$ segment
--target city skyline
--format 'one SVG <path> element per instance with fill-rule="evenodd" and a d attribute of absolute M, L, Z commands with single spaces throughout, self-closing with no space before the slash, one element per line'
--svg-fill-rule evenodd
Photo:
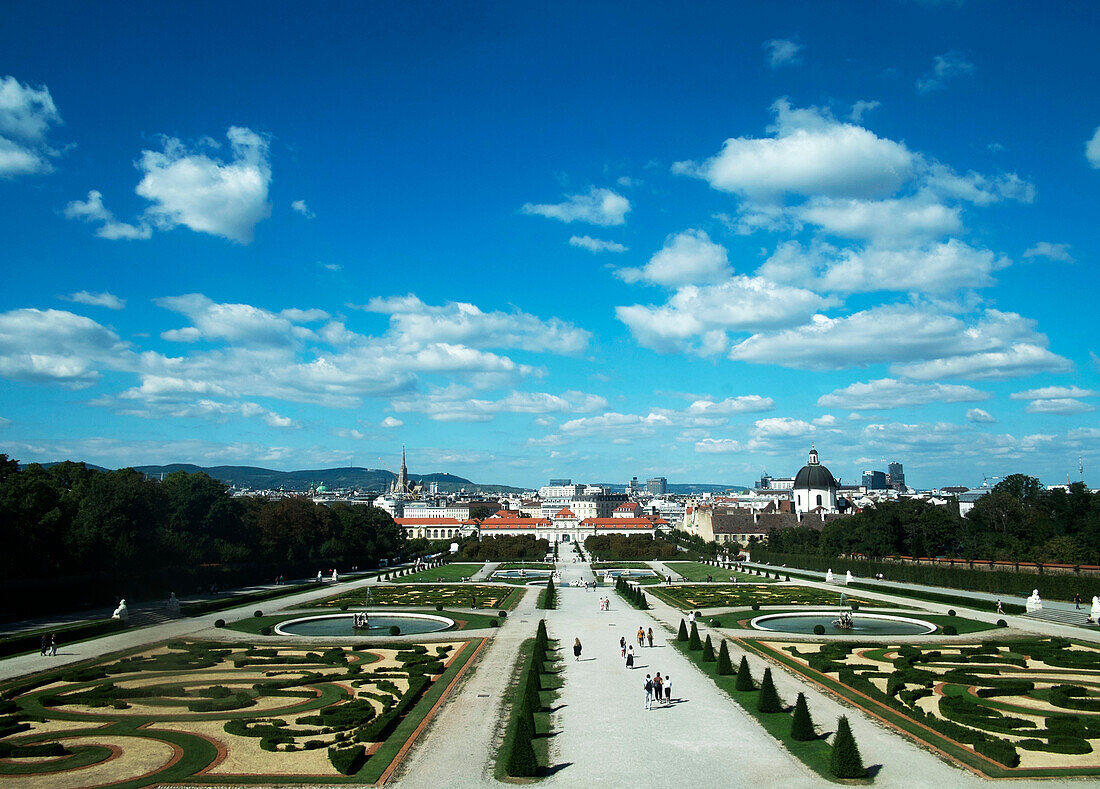
<path fill-rule="evenodd" d="M 824 464 L 847 483 L 899 460 L 911 487 L 970 484 L 1020 471 L 1057 484 L 1100 462 L 1100 354 L 1085 298 L 1099 289 L 1095 224 L 1100 186 L 1100 96 L 1081 88 L 1100 79 L 1090 43 L 1100 12 L 1093 6 L 998 5 L 995 26 L 985 3 L 893 2 L 878 5 L 793 3 L 762 7 L 555 4 L 552 8 L 327 5 L 320 15 L 304 4 L 113 8 L 15 3 L 0 39 L 0 199 L 6 247 L 0 317 L 0 451 L 24 462 L 76 459 L 107 466 L 185 463 L 299 469 L 348 465 L 395 469 L 404 443 L 417 473 L 448 472 L 480 482 L 538 487 L 550 478 L 750 484 L 762 474 L 793 475 L 814 442 Z"/>

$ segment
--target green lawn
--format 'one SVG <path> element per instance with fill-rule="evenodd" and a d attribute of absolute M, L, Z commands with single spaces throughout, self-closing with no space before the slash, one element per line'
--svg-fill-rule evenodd
<path fill-rule="evenodd" d="M 739 582 L 762 583 L 769 583 L 779 579 L 771 579 L 745 572 L 739 572 L 697 562 L 670 561 L 664 563 L 668 568 L 682 576 L 688 581 L 699 582 L 705 582 L 708 576 L 712 576 L 715 582 L 727 582 L 734 578 Z"/>
<path fill-rule="evenodd" d="M 559 695 L 562 682 L 560 678 L 561 664 L 557 640 L 550 640 L 548 648 L 544 654 L 544 664 L 545 672 L 540 675 L 540 684 L 542 689 L 539 693 L 542 709 L 533 714 L 536 735 L 532 743 L 542 774 L 530 779 L 520 779 L 510 778 L 506 771 L 511 749 L 511 732 L 515 725 L 516 704 L 509 704 L 507 708 L 509 732 L 496 753 L 494 775 L 498 781 L 519 782 L 534 782 L 545 776 L 550 767 L 550 745 L 555 732 L 553 715 L 550 711 Z M 507 698 L 512 699 L 516 698 L 525 668 L 529 662 L 535 646 L 535 638 L 530 638 L 521 644 Z"/>
<path fill-rule="evenodd" d="M 426 583 L 442 581 L 461 581 L 472 576 L 482 568 L 484 564 L 456 563 L 429 569 L 391 579 L 396 583 Z"/>

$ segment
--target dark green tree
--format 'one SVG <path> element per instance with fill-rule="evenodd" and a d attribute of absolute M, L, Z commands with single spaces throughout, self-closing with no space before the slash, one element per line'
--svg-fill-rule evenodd
<path fill-rule="evenodd" d="M 837 778 L 856 779 L 866 777 L 866 772 L 859 750 L 846 717 L 842 716 L 838 721 L 837 728 L 830 757 L 830 769 Z"/>
<path fill-rule="evenodd" d="M 761 683 L 759 693 L 757 699 L 757 708 L 759 712 L 766 713 L 774 713 L 781 712 L 783 707 L 772 678 L 770 667 L 765 669 Z"/>
<path fill-rule="evenodd" d="M 702 643 L 698 634 L 697 623 L 692 622 L 689 638 L 689 649 L 694 651 L 702 649 Z"/>
<path fill-rule="evenodd" d="M 792 739 L 799 741 L 809 741 L 816 738 L 813 722 L 809 712 L 804 693 L 799 692 L 792 717 L 791 732 Z"/>
<path fill-rule="evenodd" d="M 717 660 L 717 665 L 716 670 L 718 675 L 726 676 L 733 675 L 734 671 L 732 665 L 726 641 L 723 638 L 720 648 Z"/>
<path fill-rule="evenodd" d="M 517 777 L 533 777 L 538 773 L 539 765 L 532 743 L 535 733 L 533 717 L 525 697 L 521 702 L 521 706 L 518 712 L 509 755 L 505 769 L 510 776 Z"/>
<path fill-rule="evenodd" d="M 746 656 L 743 655 L 737 673 L 737 677 L 735 685 L 736 690 L 741 691 L 751 691 L 755 689 L 755 685 L 752 678 Z"/>
<path fill-rule="evenodd" d="M 681 619 L 676 640 L 681 642 L 685 642 L 689 639 L 687 627 L 684 619 Z"/>
<path fill-rule="evenodd" d="M 706 637 L 703 649 L 703 653 L 702 660 L 705 662 L 715 662 L 716 658 L 709 633 Z"/>

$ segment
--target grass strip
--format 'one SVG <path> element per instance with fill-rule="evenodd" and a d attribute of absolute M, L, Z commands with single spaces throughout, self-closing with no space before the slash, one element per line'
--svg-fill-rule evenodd
<path fill-rule="evenodd" d="M 534 712 L 535 737 L 532 744 L 542 774 L 523 780 L 527 782 L 544 777 L 549 767 L 549 745 L 553 730 L 550 709 L 559 695 L 562 683 L 560 679 L 560 661 L 557 657 L 558 641 L 547 641 L 547 647 L 543 655 L 544 671 L 539 676 L 542 689 L 539 694 L 541 709 Z M 506 706 L 507 724 L 504 737 L 495 757 L 494 777 L 500 781 L 514 781 L 508 774 L 507 770 L 517 725 L 518 714 L 520 710 L 519 697 L 533 658 L 537 643 L 537 638 L 530 638 L 522 642 L 511 680 L 505 697 L 511 700 Z"/>

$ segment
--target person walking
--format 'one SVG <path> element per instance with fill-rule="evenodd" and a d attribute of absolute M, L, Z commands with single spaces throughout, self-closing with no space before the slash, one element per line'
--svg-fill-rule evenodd
<path fill-rule="evenodd" d="M 40 641 L 40 652 L 41 656 L 46 656 L 48 648 L 48 638 L 46 634 L 42 634 Z"/>
<path fill-rule="evenodd" d="M 663 694 L 663 681 L 660 672 L 658 672 L 653 680 L 654 686 L 654 695 L 655 699 L 659 704 Z"/>
<path fill-rule="evenodd" d="M 649 627 L 647 633 L 648 646 L 651 648 L 653 647 L 653 640 L 654 636 L 653 632 L 652 627 Z"/>
<path fill-rule="evenodd" d="M 625 660 L 627 653 L 627 645 L 626 641 L 625 636 L 621 636 L 620 639 L 621 657 Z"/>
<path fill-rule="evenodd" d="M 664 682 L 664 698 L 666 705 L 671 705 L 671 700 L 672 684 L 670 675 L 665 675 Z"/>
<path fill-rule="evenodd" d="M 644 647 L 645 633 L 642 627 L 639 627 L 636 636 L 639 648 Z"/>
<path fill-rule="evenodd" d="M 575 661 L 579 661 L 582 650 L 582 646 L 579 638 L 575 638 L 575 641 L 573 646 L 573 650 L 575 658 Z"/>
<path fill-rule="evenodd" d="M 647 674 L 644 684 L 645 698 L 644 705 L 644 709 L 651 710 L 652 706 L 652 700 L 653 696 L 654 684 L 649 674 Z"/>
<path fill-rule="evenodd" d="M 634 656 L 633 645 L 628 645 L 626 655 L 626 667 L 632 670 L 634 667 Z"/>
<path fill-rule="evenodd" d="M 1081 606 L 1081 597 L 1079 593 L 1075 593 L 1073 600 L 1075 604 L 1075 610 L 1079 610 Z"/>
<path fill-rule="evenodd" d="M 51 633 L 50 638 L 50 656 L 56 656 L 57 652 L 57 641 L 56 634 Z"/>
<path fill-rule="evenodd" d="M 999 598 L 996 602 L 996 614 L 1004 614 L 1002 602 Z"/>

